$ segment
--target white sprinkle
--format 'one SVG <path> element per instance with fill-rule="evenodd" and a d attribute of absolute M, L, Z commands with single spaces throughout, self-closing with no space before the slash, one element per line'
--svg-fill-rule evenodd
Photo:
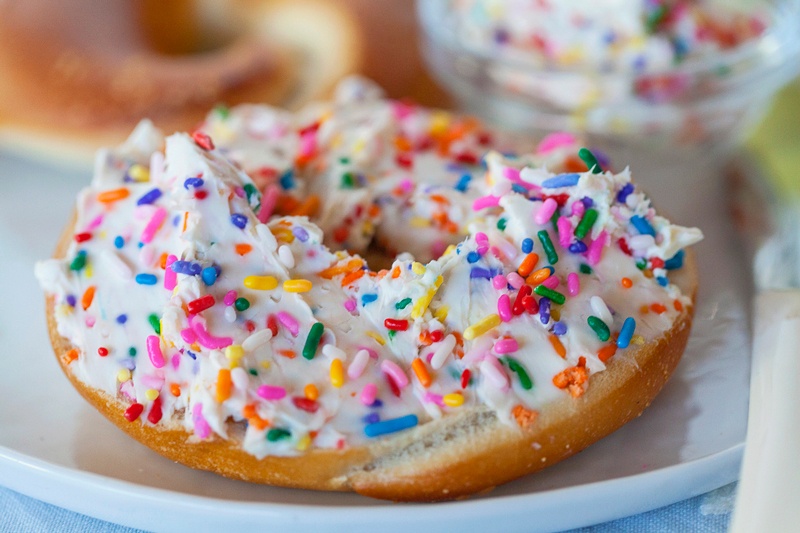
<path fill-rule="evenodd" d="M 489 383 L 502 390 L 506 390 L 509 386 L 510 383 L 507 375 L 495 358 L 491 356 L 487 356 L 481 363 L 480 368 L 481 375 L 487 379 Z"/>
<path fill-rule="evenodd" d="M 231 323 L 235 322 L 236 318 L 236 312 L 233 306 L 230 306 L 226 307 L 224 312 L 224 316 L 227 321 Z"/>
<path fill-rule="evenodd" d="M 451 354 L 456 344 L 456 339 L 452 334 L 445 337 L 441 342 L 434 352 L 430 362 L 433 369 L 437 369 L 441 368 L 445 361 L 447 356 Z"/>
<path fill-rule="evenodd" d="M 273 337 L 272 332 L 269 328 L 254 333 L 242 342 L 242 347 L 245 351 L 249 351 L 251 352 L 268 342 Z"/>
<path fill-rule="evenodd" d="M 326 344 L 322 346 L 322 352 L 327 358 L 332 359 L 337 358 L 343 361 L 346 360 L 346 353 L 342 350 L 332 344 Z"/>
<path fill-rule="evenodd" d="M 349 379 L 356 379 L 361 376 L 370 358 L 369 352 L 364 349 L 360 349 L 356 354 L 352 362 L 349 366 L 347 372 Z"/>
<path fill-rule="evenodd" d="M 236 367 L 231 370 L 231 380 L 235 388 L 242 391 L 247 391 L 249 384 L 249 377 L 246 371 L 241 367 Z"/>
<path fill-rule="evenodd" d="M 290 248 L 286 245 L 281 245 L 278 249 L 278 253 L 280 261 L 288 268 L 293 268 L 295 265 L 295 260 Z"/>
<path fill-rule="evenodd" d="M 601 297 L 595 295 L 590 298 L 590 305 L 594 314 L 609 326 L 613 323 L 613 317 L 607 305 Z"/>

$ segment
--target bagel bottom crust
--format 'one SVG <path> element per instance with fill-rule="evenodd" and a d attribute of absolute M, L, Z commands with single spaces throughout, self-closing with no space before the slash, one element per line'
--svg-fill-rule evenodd
<path fill-rule="evenodd" d="M 260 460 L 242 449 L 243 423 L 228 422 L 229 441 L 217 436 L 200 441 L 177 423 L 161 422 L 157 427 L 138 420 L 130 423 L 123 415 L 128 404 L 103 392 L 86 386 L 75 377 L 61 356 L 75 347 L 57 332 L 53 297 L 48 295 L 46 305 L 49 335 L 62 370 L 85 399 L 111 421 L 132 437 L 165 457 L 193 468 L 211 471 L 230 478 L 279 486 L 320 490 L 351 491 L 375 498 L 398 501 L 436 501 L 457 499 L 481 492 L 554 464 L 584 449 L 641 414 L 663 387 L 679 362 L 688 341 L 694 308 L 687 305 L 671 328 L 655 341 L 639 346 L 632 346 L 611 359 L 606 370 L 590 376 L 588 390 L 578 398 L 567 397 L 542 407 L 535 419 L 526 429 L 503 424 L 489 408 L 476 408 L 426 424 L 369 445 L 340 450 L 313 450 L 298 457 L 266 457 Z M 687 253 L 685 267 L 672 273 L 672 281 L 695 300 L 697 277 L 693 254 Z M 59 243 L 54 257 L 63 257 L 72 234 L 71 223 Z"/>

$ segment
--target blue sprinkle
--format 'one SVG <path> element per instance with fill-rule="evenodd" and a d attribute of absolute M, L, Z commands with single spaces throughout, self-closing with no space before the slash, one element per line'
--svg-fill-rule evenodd
<path fill-rule="evenodd" d="M 292 169 L 289 169 L 280 177 L 279 181 L 280 185 L 284 190 L 288 190 L 293 189 L 295 185 L 294 182 L 294 173 Z"/>
<path fill-rule="evenodd" d="M 521 248 L 522 252 L 527 254 L 528 253 L 532 252 L 534 245 L 534 241 L 530 238 L 526 238 L 522 241 Z"/>
<path fill-rule="evenodd" d="M 125 324 L 127 321 L 127 316 L 126 314 L 122 314 L 118 316 L 117 315 L 116 322 L 120 324 Z"/>
<path fill-rule="evenodd" d="M 470 263 L 471 264 L 476 262 L 480 259 L 480 255 L 475 251 L 470 251 L 467 255 L 466 257 L 469 264 Z"/>
<path fill-rule="evenodd" d="M 548 297 L 542 297 L 539 301 L 539 313 L 542 324 L 547 324 L 550 319 L 550 312 L 551 302 Z"/>
<path fill-rule="evenodd" d="M 654 229 L 650 223 L 644 218 L 637 215 L 633 215 L 630 220 L 631 224 L 635 227 L 640 234 L 646 235 L 650 235 L 655 237 L 656 233 Z"/>
<path fill-rule="evenodd" d="M 524 186 L 514 183 L 516 184 L 512 184 L 512 191 L 527 196 L 528 190 Z"/>
<path fill-rule="evenodd" d="M 210 286 L 214 285 L 218 277 L 218 273 L 215 267 L 210 266 L 205 268 L 201 272 L 201 277 L 206 286 Z"/>
<path fill-rule="evenodd" d="M 373 402 L 369 407 L 376 408 L 380 408 L 383 406 L 383 402 L 379 399 L 376 398 Z"/>
<path fill-rule="evenodd" d="M 188 261 L 181 260 L 177 260 L 172 263 L 170 267 L 172 271 L 179 274 L 190 275 L 200 275 L 202 271 L 202 267 L 200 264 Z"/>
<path fill-rule="evenodd" d="M 670 270 L 681 268 L 683 265 L 685 253 L 683 250 L 680 250 L 671 258 L 665 261 L 664 268 Z"/>
<path fill-rule="evenodd" d="M 125 242 L 122 236 L 116 236 L 114 240 L 114 245 L 117 249 L 121 249 L 124 246 Z"/>
<path fill-rule="evenodd" d="M 198 188 L 203 186 L 204 182 L 202 178 L 191 177 L 193 178 L 187 178 L 184 182 L 184 188 L 188 190 L 191 187 Z"/>
<path fill-rule="evenodd" d="M 656 279 L 659 284 L 660 285 L 665 287 L 669 284 L 669 280 L 665 277 L 663 276 L 660 276 L 656 277 Z"/>
<path fill-rule="evenodd" d="M 230 216 L 232 224 L 241 229 L 245 228 L 247 224 L 247 217 L 244 215 L 236 213 L 238 214 L 233 214 Z"/>
<path fill-rule="evenodd" d="M 158 279 L 154 274 L 140 273 L 135 276 L 135 280 L 137 284 L 144 285 L 155 285 L 158 281 Z"/>
<path fill-rule="evenodd" d="M 563 322 L 559 321 L 559 322 L 554 323 L 552 332 L 556 335 L 560 336 L 566 334 L 568 328 L 567 327 Z"/>
<path fill-rule="evenodd" d="M 309 237 L 308 231 L 303 228 L 299 226 L 295 226 L 292 231 L 293 235 L 302 242 L 306 242 Z"/>
<path fill-rule="evenodd" d="M 634 318 L 628 316 L 625 320 L 619 334 L 617 341 L 617 346 L 622 349 L 627 348 L 629 345 L 635 329 L 636 324 Z"/>
<path fill-rule="evenodd" d="M 582 241 L 578 240 L 569 245 L 568 249 L 571 253 L 576 254 L 580 254 L 585 252 L 588 250 L 588 246 Z"/>
<path fill-rule="evenodd" d="M 560 174 L 543 181 L 541 185 L 544 188 L 557 188 L 573 186 L 577 185 L 580 178 L 580 174 L 574 173 L 568 174 Z"/>
<path fill-rule="evenodd" d="M 380 417 L 379 413 L 375 412 L 372 412 L 362 418 L 363 422 L 367 424 L 374 424 L 380 421 Z"/>
<path fill-rule="evenodd" d="M 124 367 L 131 371 L 135 370 L 136 366 L 135 360 L 131 359 L 126 359 L 121 362 Z M 130 355 L 135 356 L 135 353 Z"/>
<path fill-rule="evenodd" d="M 198 359 L 197 358 L 196 354 L 193 352 L 189 350 L 187 350 L 186 353 L 194 360 Z"/>
<path fill-rule="evenodd" d="M 138 242 L 137 247 L 141 249 L 142 247 L 143 249 L 144 244 L 143 242 Z"/>
<path fill-rule="evenodd" d="M 364 294 L 362 297 L 362 306 L 364 306 L 377 300 L 378 296 L 377 294 L 372 293 L 370 294 Z"/>
<path fill-rule="evenodd" d="M 465 174 L 460 177 L 458 182 L 455 187 L 455 189 L 461 192 L 466 192 L 469 186 L 469 184 L 472 178 L 471 174 Z"/>
<path fill-rule="evenodd" d="M 396 432 L 414 427 L 418 424 L 418 418 L 413 413 L 402 417 L 386 420 L 380 422 L 369 424 L 364 428 L 365 435 L 368 437 L 376 437 L 382 435 Z"/>
<path fill-rule="evenodd" d="M 66 300 L 67 304 L 71 306 L 71 307 L 75 307 L 76 303 L 76 298 L 74 295 L 70 294 L 66 296 Z"/>
<path fill-rule="evenodd" d="M 479 267 L 473 267 L 470 272 L 470 278 L 473 279 L 479 278 L 486 279 L 491 279 L 492 275 L 491 271 L 487 269 Z"/>
<path fill-rule="evenodd" d="M 161 197 L 162 193 L 160 189 L 154 188 L 145 194 L 137 200 L 137 205 L 146 205 L 151 204 Z"/>
<path fill-rule="evenodd" d="M 616 198 L 618 202 L 622 203 L 626 202 L 628 196 L 634 191 L 634 187 L 632 183 L 626 183 L 623 187 L 617 194 Z"/>

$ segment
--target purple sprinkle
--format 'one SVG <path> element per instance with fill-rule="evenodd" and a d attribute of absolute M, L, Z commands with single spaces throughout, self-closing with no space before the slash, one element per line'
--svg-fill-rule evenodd
<path fill-rule="evenodd" d="M 128 318 L 126 314 L 122 314 L 118 316 L 117 315 L 116 321 L 120 324 L 124 324 L 126 323 Z"/>
<path fill-rule="evenodd" d="M 473 279 L 477 278 L 488 279 L 492 277 L 491 271 L 487 269 L 479 267 L 473 267 L 470 272 L 470 278 Z"/>
<path fill-rule="evenodd" d="M 591 197 L 586 196 L 581 199 L 581 201 L 587 209 L 593 207 L 594 205 L 594 201 Z"/>
<path fill-rule="evenodd" d="M 189 355 L 191 359 L 196 360 L 197 358 L 196 354 L 190 350 L 188 350 L 186 351 L 187 355 Z"/>
<path fill-rule="evenodd" d="M 195 177 L 191 177 L 193 178 L 187 178 L 184 182 L 184 188 L 188 190 L 191 187 L 197 188 L 202 187 L 204 183 L 203 179 Z"/>
<path fill-rule="evenodd" d="M 71 306 L 71 307 L 75 307 L 76 303 L 76 298 L 74 295 L 70 294 L 66 296 L 66 300 L 67 304 Z"/>
<path fill-rule="evenodd" d="M 551 303 L 550 299 L 546 297 L 542 297 L 539 301 L 539 311 L 540 319 L 543 324 L 547 324 L 550 319 L 550 311 Z"/>
<path fill-rule="evenodd" d="M 137 205 L 146 205 L 151 204 L 163 195 L 159 188 L 154 188 L 145 194 L 137 200 Z"/>
<path fill-rule="evenodd" d="M 383 402 L 381 400 L 376 398 L 372 404 L 369 406 L 375 408 L 379 408 L 383 406 Z"/>
<path fill-rule="evenodd" d="M 132 371 L 136 369 L 136 364 L 134 359 L 125 359 L 121 361 L 122 366 L 126 367 L 127 369 Z"/>
<path fill-rule="evenodd" d="M 568 174 L 560 174 L 543 181 L 541 185 L 544 188 L 556 188 L 576 186 L 580 178 L 580 174 L 574 173 Z"/>
<path fill-rule="evenodd" d="M 626 183 L 623 187 L 617 194 L 616 198 L 618 202 L 622 203 L 626 202 L 628 196 L 634 191 L 634 186 L 630 183 Z"/>
<path fill-rule="evenodd" d="M 240 229 L 244 229 L 247 224 L 247 217 L 244 215 L 236 213 L 231 215 L 231 221 L 234 225 Z"/>
<path fill-rule="evenodd" d="M 588 250 L 588 246 L 584 242 L 579 240 L 580 241 L 576 241 L 569 245 L 569 251 L 574 254 L 582 254 Z"/>
<path fill-rule="evenodd" d="M 370 424 L 379 422 L 380 420 L 380 414 L 377 412 L 373 412 L 363 417 L 364 424 L 365 423 Z"/>
<path fill-rule="evenodd" d="M 299 226 L 294 226 L 292 232 L 295 237 L 302 242 L 306 242 L 309 237 L 308 231 L 303 228 Z"/>
<path fill-rule="evenodd" d="M 191 262 L 189 261 L 177 260 L 170 265 L 170 269 L 174 272 L 180 274 L 196 276 L 201 274 L 202 270 L 202 266 L 198 263 Z"/>
<path fill-rule="evenodd" d="M 560 321 L 556 322 L 553 326 L 553 330 L 552 330 L 554 334 L 560 336 L 566 334 L 567 330 L 567 325 Z"/>

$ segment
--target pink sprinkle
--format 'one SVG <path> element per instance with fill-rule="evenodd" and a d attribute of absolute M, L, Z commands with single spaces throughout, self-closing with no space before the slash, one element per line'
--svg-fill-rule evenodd
<path fill-rule="evenodd" d="M 579 293 L 580 287 L 580 283 L 578 273 L 572 272 L 567 276 L 567 280 L 568 294 L 571 296 L 575 296 Z"/>
<path fill-rule="evenodd" d="M 483 232 L 477 232 L 475 235 L 475 239 L 478 244 L 488 243 L 488 236 Z"/>
<path fill-rule="evenodd" d="M 85 324 L 87 328 L 91 328 L 95 325 L 96 321 L 95 317 L 90 315 L 87 315 L 85 319 Z"/>
<path fill-rule="evenodd" d="M 292 335 L 296 337 L 299 332 L 299 323 L 292 315 L 284 311 L 277 313 L 277 318 L 282 325 L 287 328 Z"/>
<path fill-rule="evenodd" d="M 316 131 L 310 131 L 301 135 L 299 151 L 299 155 L 303 157 L 308 157 L 312 155 L 316 150 Z"/>
<path fill-rule="evenodd" d="M 525 281 L 517 272 L 510 272 L 507 277 L 508 284 L 515 289 L 521 288 Z"/>
<path fill-rule="evenodd" d="M 194 405 L 192 412 L 192 417 L 195 433 L 199 438 L 204 439 L 209 437 L 211 433 L 211 428 L 203 416 L 202 412 L 203 406 L 200 402 Z"/>
<path fill-rule="evenodd" d="M 402 119 L 412 115 L 414 108 L 413 106 L 401 101 L 392 101 L 391 106 L 394 114 L 397 119 Z"/>
<path fill-rule="evenodd" d="M 373 383 L 367 383 L 363 388 L 360 397 L 361 402 L 365 405 L 369 406 L 373 404 L 377 396 L 377 386 Z"/>
<path fill-rule="evenodd" d="M 516 352 L 518 349 L 518 344 L 516 340 L 512 338 L 504 338 L 497 341 L 494 345 L 494 352 L 500 355 L 505 354 Z"/>
<path fill-rule="evenodd" d="M 547 198 L 542 204 L 539 209 L 534 216 L 535 223 L 539 225 L 543 225 L 547 223 L 551 218 L 555 212 L 559 204 L 552 198 Z"/>
<path fill-rule="evenodd" d="M 413 190 L 414 188 L 414 182 L 410 179 L 403 179 L 399 184 L 400 189 L 404 192 L 407 193 Z"/>
<path fill-rule="evenodd" d="M 173 271 L 170 267 L 177 259 L 176 255 L 169 254 L 166 260 L 165 267 L 164 284 L 164 288 L 168 290 L 173 290 L 177 283 L 177 273 Z"/>
<path fill-rule="evenodd" d="M 139 384 L 141 384 L 144 388 L 160 390 L 163 386 L 165 381 L 163 377 L 158 375 L 152 374 L 146 374 L 138 378 Z"/>
<path fill-rule="evenodd" d="M 488 243 L 486 244 L 482 244 L 477 247 L 476 252 L 481 256 L 483 256 L 489 249 Z"/>
<path fill-rule="evenodd" d="M 358 345 L 357 350 L 366 350 L 369 355 L 371 359 L 376 360 L 378 359 L 378 355 L 376 351 L 371 348 L 363 346 L 359 346 Z"/>
<path fill-rule="evenodd" d="M 557 276 L 553 275 L 551 275 L 540 284 L 550 289 L 556 289 L 559 285 L 559 280 Z"/>
<path fill-rule="evenodd" d="M 172 357 L 171 360 L 171 364 L 173 368 L 173 369 L 178 370 L 180 366 L 181 358 L 180 353 L 176 352 Z"/>
<path fill-rule="evenodd" d="M 399 366 L 391 360 L 386 359 L 381 362 L 381 370 L 391 378 L 399 388 L 403 388 L 408 385 L 409 381 L 407 376 Z"/>
<path fill-rule="evenodd" d="M 223 301 L 226 306 L 230 306 L 234 304 L 236 299 L 237 299 L 237 293 L 235 290 L 231 290 L 226 293 L 223 299 Z"/>
<path fill-rule="evenodd" d="M 194 332 L 191 328 L 186 328 L 180 331 L 181 338 L 188 344 L 192 344 L 196 342 L 197 338 L 196 334 Z"/>
<path fill-rule="evenodd" d="M 491 356 L 485 358 L 480 365 L 480 369 L 481 375 L 487 379 L 489 383 L 493 385 L 497 388 L 504 391 L 509 388 L 510 382 L 507 374 L 502 366 L 496 358 Z"/>
<path fill-rule="evenodd" d="M 604 229 L 598 236 L 589 246 L 586 255 L 589 265 L 593 266 L 597 264 L 600 260 L 602 252 L 608 241 L 608 234 Z"/>
<path fill-rule="evenodd" d="M 423 398 L 425 402 L 434 403 L 442 407 L 445 405 L 443 399 L 442 395 L 437 394 L 430 392 L 426 392 Z"/>
<path fill-rule="evenodd" d="M 165 359 L 161 350 L 159 337 L 155 335 L 149 335 L 146 340 L 146 346 L 149 358 L 155 368 L 162 368 L 165 364 Z"/>
<path fill-rule="evenodd" d="M 475 200 L 472 207 L 474 211 L 478 211 L 485 208 L 494 207 L 499 205 L 500 197 L 491 195 L 485 195 L 487 196 L 480 197 Z"/>
<path fill-rule="evenodd" d="M 354 380 L 361 376 L 366 366 L 370 359 L 370 355 L 367 350 L 361 349 L 356 354 L 352 362 L 349 366 L 347 372 L 349 378 Z"/>
<path fill-rule="evenodd" d="M 258 387 L 257 392 L 258 396 L 268 400 L 280 400 L 286 396 L 286 392 L 285 388 L 278 386 L 262 385 Z"/>
<path fill-rule="evenodd" d="M 499 290 L 505 288 L 507 284 L 506 279 L 502 274 L 499 274 L 492 278 L 492 284 L 495 289 Z"/>
<path fill-rule="evenodd" d="M 572 203 L 571 208 L 572 216 L 578 217 L 582 217 L 585 211 L 585 204 L 581 201 L 576 201 Z"/>
<path fill-rule="evenodd" d="M 277 202 L 280 192 L 278 186 L 274 184 L 270 184 L 266 189 L 261 199 L 261 206 L 257 215 L 259 222 L 266 223 L 269 218 L 272 214 Z"/>
<path fill-rule="evenodd" d="M 498 313 L 504 322 L 509 322 L 513 316 L 511 306 L 510 298 L 508 294 L 504 294 L 499 297 L 497 304 Z"/>
<path fill-rule="evenodd" d="M 91 221 L 87 226 L 86 231 L 88 232 L 93 230 L 97 228 L 102 223 L 104 216 L 103 214 L 100 214 Z"/>
<path fill-rule="evenodd" d="M 233 344 L 233 339 L 229 337 L 215 337 L 210 334 L 200 322 L 195 322 L 192 326 L 192 328 L 197 337 L 197 340 L 201 346 L 210 349 L 221 349 Z"/>
<path fill-rule="evenodd" d="M 562 132 L 548 134 L 539 144 L 536 150 L 538 154 L 545 154 L 563 146 L 568 146 L 573 145 L 577 142 L 574 136 L 568 133 Z"/>
<path fill-rule="evenodd" d="M 357 306 L 357 301 L 354 299 L 350 298 L 344 302 L 344 306 L 346 310 L 352 313 L 356 308 Z"/>
<path fill-rule="evenodd" d="M 150 243 L 152 240 L 155 234 L 160 228 L 164 221 L 167 215 L 167 211 L 164 208 L 158 207 L 143 231 L 140 240 L 144 243 Z"/>
<path fill-rule="evenodd" d="M 564 249 L 568 248 L 571 242 L 571 239 L 574 233 L 571 223 L 567 217 L 560 217 L 558 220 L 557 225 L 559 236 L 559 242 Z"/>

